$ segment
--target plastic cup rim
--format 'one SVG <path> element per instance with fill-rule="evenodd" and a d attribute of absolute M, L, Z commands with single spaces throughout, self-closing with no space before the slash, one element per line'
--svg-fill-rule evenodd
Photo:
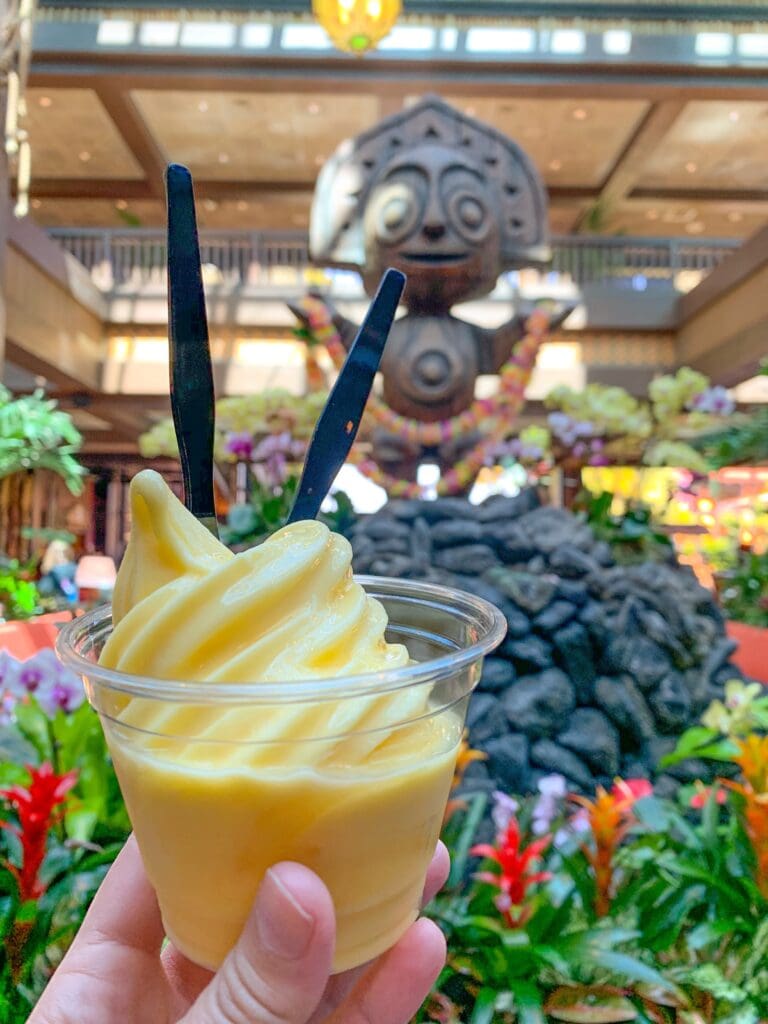
<path fill-rule="evenodd" d="M 507 628 L 504 614 L 494 604 L 465 591 L 427 582 L 361 575 L 354 578 L 373 596 L 397 598 L 444 607 L 446 612 L 456 611 L 460 607 L 473 618 L 478 628 L 478 638 L 470 644 L 432 659 L 389 670 L 357 674 L 353 676 L 316 678 L 296 681 L 232 683 L 163 679 L 141 676 L 102 667 L 81 655 L 75 648 L 78 638 L 111 620 L 111 605 L 101 606 L 75 619 L 62 628 L 56 642 L 56 652 L 61 661 L 76 673 L 112 690 L 135 697 L 200 704 L 289 704 L 382 694 L 421 684 L 436 682 L 451 676 L 481 659 L 501 643 Z"/>

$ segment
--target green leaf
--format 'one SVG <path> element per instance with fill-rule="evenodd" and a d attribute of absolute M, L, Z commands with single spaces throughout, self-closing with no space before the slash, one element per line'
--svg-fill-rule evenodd
<path fill-rule="evenodd" d="M 628 954 L 600 948 L 595 948 L 592 953 L 590 959 L 596 965 L 610 971 L 624 982 L 644 982 L 662 987 L 669 991 L 676 991 L 674 983 L 665 978 L 657 969 Z"/>
<path fill-rule="evenodd" d="M 0 762 L 12 762 L 14 767 L 18 767 L 35 762 L 37 758 L 37 749 L 12 725 L 1 725 L 0 730 Z"/>
<path fill-rule="evenodd" d="M 541 990 L 535 982 L 519 979 L 510 979 L 508 986 L 514 997 L 520 1024 L 544 1024 L 545 1018 L 543 1007 L 543 995 Z"/>
<path fill-rule="evenodd" d="M 700 747 L 712 743 L 719 735 L 716 731 L 700 726 L 695 726 L 685 731 L 679 739 L 674 751 L 662 758 L 659 763 L 660 767 L 667 767 L 693 756 L 698 756 L 697 752 Z"/>
<path fill-rule="evenodd" d="M 451 869 L 447 884 L 448 888 L 453 888 L 463 879 L 465 872 L 470 849 L 474 842 L 478 827 L 484 816 L 488 801 L 487 795 L 479 792 L 468 799 L 468 807 L 464 816 L 462 828 L 452 850 Z"/>
<path fill-rule="evenodd" d="M 563 987 L 552 993 L 545 1004 L 545 1010 L 548 1016 L 568 1024 L 619 1024 L 635 1020 L 638 1016 L 638 1010 L 630 1000 L 623 996 L 584 988 L 571 988 Z"/>
<path fill-rule="evenodd" d="M 38 704 L 33 699 L 28 702 L 18 702 L 14 709 L 18 729 L 22 735 L 36 750 L 40 761 L 53 762 L 53 751 L 51 743 L 51 735 L 49 731 L 49 720 Z"/>
<path fill-rule="evenodd" d="M 712 944 L 719 942 L 722 938 L 733 934 L 745 931 L 747 926 L 743 920 L 736 918 L 734 919 L 727 919 L 711 922 L 705 921 L 693 928 L 686 936 L 686 943 L 689 948 L 696 951 L 701 950 Z"/>
<path fill-rule="evenodd" d="M 487 987 L 482 987 L 478 992 L 473 1009 L 469 1020 L 469 1024 L 490 1024 L 493 1020 L 497 994 L 495 990 Z"/>

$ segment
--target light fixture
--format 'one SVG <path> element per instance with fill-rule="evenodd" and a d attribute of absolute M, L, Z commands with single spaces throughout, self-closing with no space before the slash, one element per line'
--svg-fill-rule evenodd
<path fill-rule="evenodd" d="M 51 107 L 53 102 L 52 98 L 48 96 L 43 96 L 39 98 L 38 103 L 40 107 L 47 108 Z"/>
<path fill-rule="evenodd" d="M 203 206 L 207 211 L 212 212 L 218 208 L 218 204 L 216 200 L 210 198 L 206 198 L 203 202 Z"/>
<path fill-rule="evenodd" d="M 692 174 L 696 173 L 698 169 L 698 165 L 692 161 L 690 161 L 685 164 L 685 169 L 687 173 Z"/>
<path fill-rule="evenodd" d="M 659 217 L 659 212 L 655 209 L 651 209 L 646 212 L 646 219 L 650 221 L 656 221 Z"/>
<path fill-rule="evenodd" d="M 470 105 L 464 108 L 464 112 L 467 116 L 472 117 L 476 116 L 476 111 L 475 107 Z"/>
<path fill-rule="evenodd" d="M 695 43 L 695 51 L 698 56 L 707 57 L 724 57 L 731 54 L 734 40 L 731 34 L 724 32 L 700 32 L 696 34 Z"/>
<path fill-rule="evenodd" d="M 36 199 L 32 199 L 31 204 L 32 208 L 36 209 L 40 209 L 42 205 L 42 201 L 38 198 L 34 198 Z"/>
<path fill-rule="evenodd" d="M 312 10 L 317 20 L 337 47 L 343 51 L 361 54 L 375 48 L 380 41 L 389 34 L 401 13 L 402 7 L 402 0 L 312 0 Z"/>
<path fill-rule="evenodd" d="M 686 225 L 685 231 L 690 234 L 697 235 L 702 234 L 705 230 L 705 224 L 700 221 L 692 221 Z"/>
<path fill-rule="evenodd" d="M 577 108 L 573 110 L 572 115 L 575 120 L 583 121 L 588 117 L 588 113 L 586 109 L 582 108 Z"/>
<path fill-rule="evenodd" d="M 197 108 L 199 112 L 204 113 L 209 110 L 209 105 L 206 100 L 202 100 L 197 103 Z"/>
<path fill-rule="evenodd" d="M 615 55 L 626 55 L 630 53 L 632 41 L 632 34 L 630 30 L 617 29 L 603 32 L 603 49 L 606 54 Z"/>
<path fill-rule="evenodd" d="M 551 52 L 558 55 L 579 54 L 584 52 L 586 48 L 586 36 L 583 30 L 576 29 L 555 29 L 552 33 L 550 47 Z"/>
<path fill-rule="evenodd" d="M 117 209 L 123 211 L 127 209 L 128 205 L 127 201 L 124 199 L 118 199 L 115 204 Z"/>
<path fill-rule="evenodd" d="M 558 159 L 554 159 L 550 161 L 548 166 L 550 170 L 554 171 L 558 171 L 562 169 L 562 161 Z"/>
<path fill-rule="evenodd" d="M 525 28 L 474 27 L 467 30 L 466 41 L 466 51 L 472 53 L 530 53 L 536 48 L 536 34 L 533 29 Z"/>
<path fill-rule="evenodd" d="M 736 122 L 740 120 L 741 115 L 739 111 L 734 109 L 729 112 L 729 120 L 732 122 Z"/>
<path fill-rule="evenodd" d="M 737 211 L 731 211 L 728 215 L 728 221 L 731 223 L 738 223 L 742 221 L 743 217 L 742 213 Z"/>
<path fill-rule="evenodd" d="M 81 162 L 86 163 L 90 161 L 93 155 L 87 150 L 83 150 L 78 153 L 78 158 Z"/>
<path fill-rule="evenodd" d="M 310 102 L 307 106 L 307 112 L 312 115 L 316 115 L 320 113 L 320 105 L 315 102 Z"/>
<path fill-rule="evenodd" d="M 218 155 L 218 162 L 223 165 L 229 163 L 230 159 L 229 154 L 225 152 L 220 152 Z"/>
<path fill-rule="evenodd" d="M 247 210 L 249 206 L 248 202 L 244 200 L 239 200 L 236 204 L 236 208 L 239 212 L 243 212 Z"/>

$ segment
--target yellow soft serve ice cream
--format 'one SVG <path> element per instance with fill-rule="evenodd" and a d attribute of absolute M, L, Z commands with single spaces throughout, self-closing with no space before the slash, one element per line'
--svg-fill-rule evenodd
<path fill-rule="evenodd" d="M 389 947 L 415 918 L 426 869 L 437 839 L 462 725 L 463 706 L 435 708 L 426 683 L 375 692 L 353 680 L 341 696 L 334 680 L 386 672 L 409 665 L 408 649 L 386 641 L 387 612 L 352 579 L 350 544 L 315 521 L 288 526 L 254 549 L 234 555 L 190 515 L 155 472 L 139 473 L 131 485 L 132 535 L 115 587 L 112 632 L 100 655 L 100 666 L 148 679 L 189 681 L 169 697 L 129 695 L 117 687 L 102 692 L 97 703 L 146 868 L 156 889 L 168 935 L 194 961 L 215 968 L 235 942 L 266 868 L 282 859 L 298 860 L 318 872 L 330 889 L 338 915 L 336 971 L 360 964 Z M 195 684 L 258 683 L 246 696 L 228 695 L 217 701 L 215 685 L 195 690 Z M 300 681 L 329 680 L 308 690 Z"/>

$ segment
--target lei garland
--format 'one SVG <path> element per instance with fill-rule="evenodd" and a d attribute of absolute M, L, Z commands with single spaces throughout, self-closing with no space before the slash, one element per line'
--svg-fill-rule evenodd
<path fill-rule="evenodd" d="M 432 447 L 457 439 L 479 429 L 483 436 L 468 454 L 443 475 L 437 485 L 438 495 L 458 494 L 470 486 L 487 460 L 490 450 L 508 435 L 510 422 L 520 413 L 525 401 L 525 390 L 530 380 L 541 344 L 548 333 L 551 318 L 545 311 L 538 309 L 532 312 L 525 324 L 525 334 L 499 372 L 500 386 L 497 395 L 486 399 L 475 399 L 469 408 L 456 416 L 437 422 L 425 423 L 396 413 L 372 392 L 365 414 L 374 422 L 392 434 L 415 446 Z M 338 331 L 333 324 L 327 307 L 322 301 L 312 297 L 306 297 L 302 302 L 313 343 L 324 344 L 337 369 L 341 369 L 347 354 Z M 422 490 L 417 483 L 400 479 L 386 472 L 371 458 L 353 447 L 349 459 L 368 479 L 384 488 L 392 498 L 420 498 Z"/>

